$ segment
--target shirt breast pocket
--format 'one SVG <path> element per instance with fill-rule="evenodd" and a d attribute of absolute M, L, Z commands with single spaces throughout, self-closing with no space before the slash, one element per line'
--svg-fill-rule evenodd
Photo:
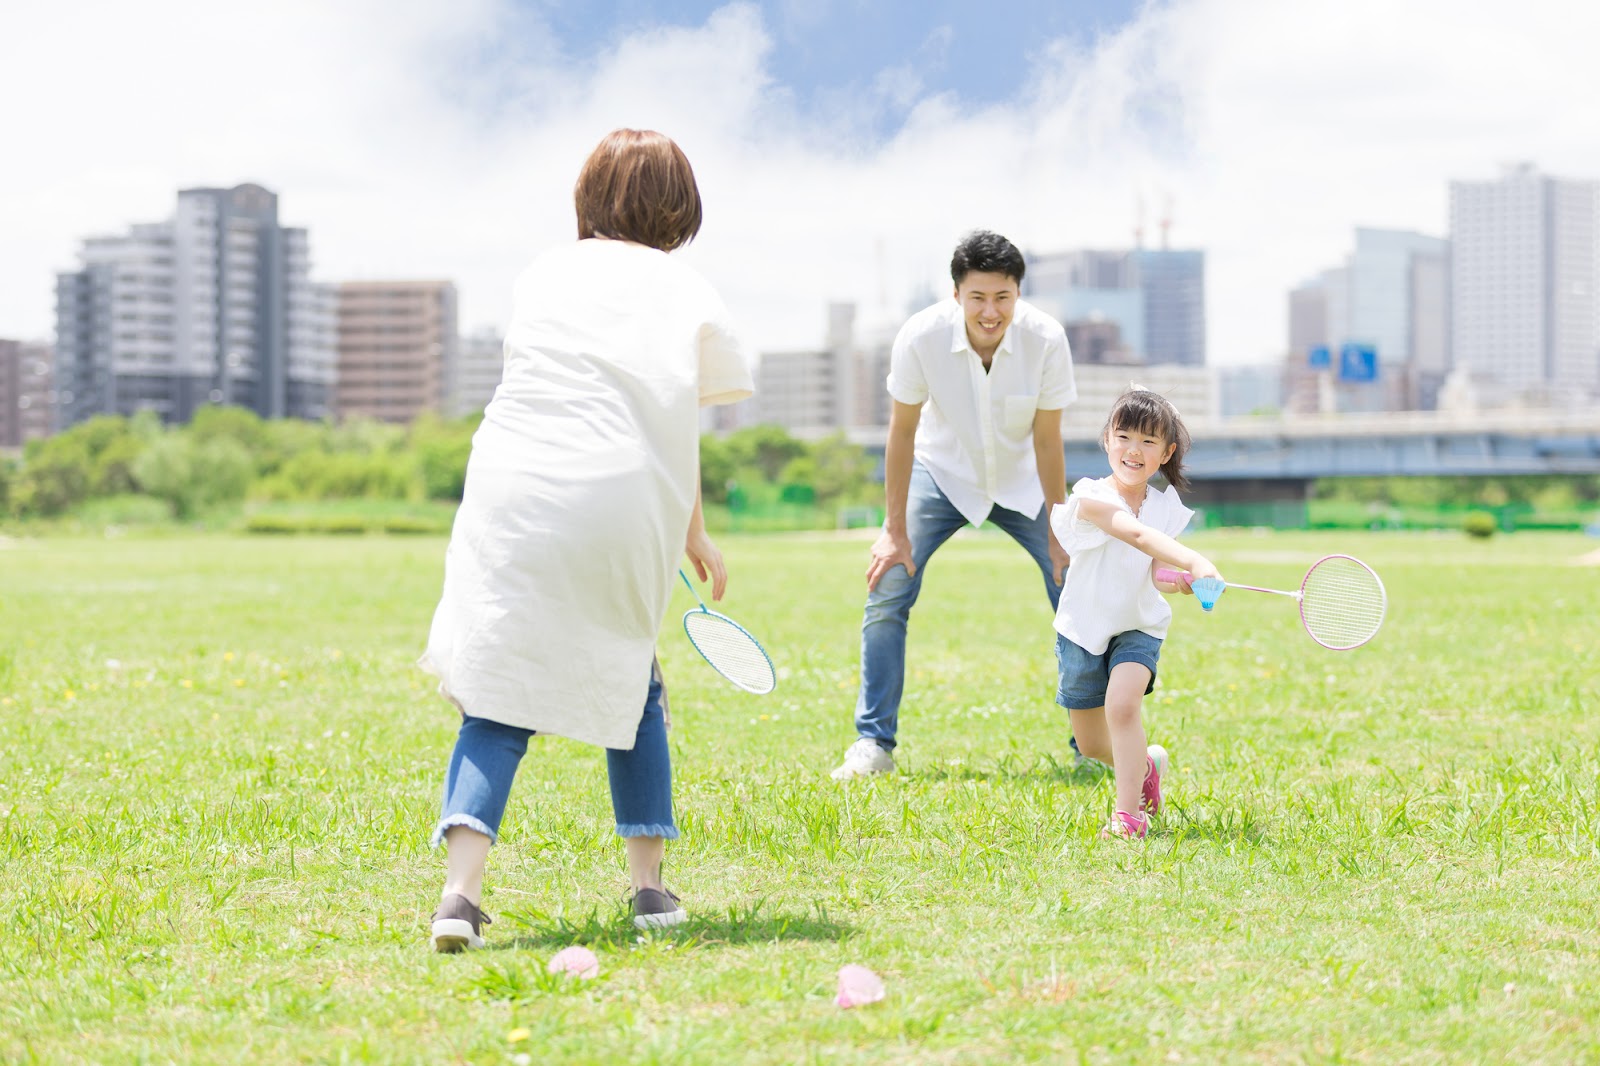
<path fill-rule="evenodd" d="M 1037 409 L 1038 396 L 1034 395 L 1005 396 L 1002 423 L 1006 432 L 1013 437 L 1020 437 L 1030 432 Z"/>

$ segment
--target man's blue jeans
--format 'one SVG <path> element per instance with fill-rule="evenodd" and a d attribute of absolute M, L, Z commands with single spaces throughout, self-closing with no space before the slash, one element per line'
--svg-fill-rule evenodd
<path fill-rule="evenodd" d="M 466 826 L 496 840 L 515 775 L 533 731 L 480 718 L 465 717 L 448 765 L 441 814 L 432 839 L 436 847 L 450 826 Z M 658 667 L 653 669 L 645 707 L 633 750 L 607 749 L 606 755 L 616 829 L 618 836 L 678 838 L 679 832 L 674 823 L 671 790 L 671 769 L 667 738 L 665 689 Z"/>
<path fill-rule="evenodd" d="M 876 588 L 869 592 L 863 619 L 861 646 L 861 687 L 854 719 L 858 733 L 890 751 L 894 748 L 905 677 L 905 647 L 909 614 L 917 599 L 928 562 L 937 549 L 968 522 L 937 486 L 923 464 L 914 462 L 907 499 L 907 529 L 917 574 L 908 577 L 905 567 L 897 565 L 882 576 Z M 1041 569 L 1052 612 L 1059 601 L 1061 586 L 1054 581 L 1048 547 L 1048 507 L 1032 517 L 995 505 L 987 518 L 1026 549 Z M 1053 649 L 1053 634 L 1041 633 L 1041 649 L 1048 643 Z"/>

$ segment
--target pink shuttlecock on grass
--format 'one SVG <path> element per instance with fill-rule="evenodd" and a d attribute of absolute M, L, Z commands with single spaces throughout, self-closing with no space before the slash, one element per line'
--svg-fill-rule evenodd
<path fill-rule="evenodd" d="M 850 964 L 841 968 L 838 977 L 838 990 L 835 1003 L 841 1008 L 850 1008 L 880 1001 L 885 998 L 885 987 L 881 978 L 868 968 L 857 964 Z"/>
<path fill-rule="evenodd" d="M 590 949 L 580 946 L 571 946 L 561 950 L 549 961 L 548 970 L 551 974 L 564 974 L 581 979 L 589 979 L 599 976 L 599 963 L 597 957 Z"/>

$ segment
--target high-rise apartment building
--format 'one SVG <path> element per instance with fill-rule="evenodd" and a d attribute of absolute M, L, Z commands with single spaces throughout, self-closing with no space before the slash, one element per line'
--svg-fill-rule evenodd
<path fill-rule="evenodd" d="M 1082 250 L 1030 257 L 1022 288 L 1023 297 L 1063 323 L 1111 322 L 1119 329 L 1122 345 L 1138 359 L 1153 364 L 1198 366 L 1206 364 L 1204 252 L 1199 250 L 1143 249 L 1130 250 Z"/>
<path fill-rule="evenodd" d="M 461 417 L 482 412 L 492 398 L 502 379 L 504 366 L 504 339 L 495 329 L 485 328 L 463 336 L 459 340 L 456 359 L 449 370 L 446 392 L 446 414 L 451 417 Z"/>
<path fill-rule="evenodd" d="M 57 395 L 52 387 L 52 348 L 47 344 L 0 339 L 0 448 L 19 448 L 30 440 L 50 435 L 52 427 L 52 411 Z"/>
<path fill-rule="evenodd" d="M 279 225 L 277 195 L 257 185 L 247 184 L 230 189 L 199 188 L 180 191 L 172 220 L 132 226 L 126 235 L 88 239 L 82 244 L 81 269 L 57 275 L 57 422 L 65 427 L 97 414 L 155 410 L 167 422 L 186 422 L 202 403 L 231 404 L 249 408 L 263 417 L 324 417 L 329 411 L 334 373 L 331 304 L 311 281 L 308 232 Z"/>
<path fill-rule="evenodd" d="M 1409 270 L 1410 304 L 1409 327 L 1408 406 L 1422 410 L 1437 410 L 1439 396 L 1451 370 L 1452 356 L 1450 346 L 1450 257 L 1447 249 L 1439 254 L 1417 254 L 1412 257 Z"/>
<path fill-rule="evenodd" d="M 1517 393 L 1586 400 L 1600 393 L 1600 248 L 1600 182 L 1555 179 L 1526 164 L 1507 169 L 1497 181 L 1453 181 L 1450 186 L 1451 252 L 1451 344 L 1455 365 L 1468 374 Z"/>
<path fill-rule="evenodd" d="M 1328 311 L 1328 292 L 1330 287 L 1326 273 L 1291 291 L 1289 295 L 1289 351 L 1304 362 L 1313 348 L 1325 346 L 1329 343 Z"/>
<path fill-rule="evenodd" d="M 852 377 L 848 363 L 848 351 L 830 348 L 762 353 L 757 368 L 756 396 L 757 422 L 775 424 L 794 431 L 820 431 L 848 425 L 848 395 Z"/>
<path fill-rule="evenodd" d="M 849 303 L 832 303 L 828 309 L 828 327 L 824 345 L 818 349 L 761 353 L 756 372 L 756 395 L 751 402 L 755 407 L 753 422 L 776 424 L 796 432 L 813 433 L 857 426 L 887 424 L 888 400 L 886 391 L 889 345 L 858 346 L 855 335 L 856 305 Z"/>
<path fill-rule="evenodd" d="M 1205 254 L 1200 250 L 1172 250 L 1164 249 L 1136 249 L 1131 255 L 1138 286 L 1143 293 L 1144 313 L 1144 355 L 1148 363 L 1200 366 L 1206 365 Z"/>
<path fill-rule="evenodd" d="M 1367 410 L 1432 408 L 1449 367 L 1446 307 L 1448 280 L 1449 241 L 1409 231 L 1357 228 L 1354 249 L 1343 266 L 1327 270 L 1289 294 L 1289 339 L 1288 388 L 1291 410 Z M 1340 354 L 1347 344 L 1373 350 L 1375 377 L 1370 381 L 1346 380 L 1340 369 Z M 1314 349 L 1325 349 L 1329 361 L 1319 369 L 1308 366 Z"/>
<path fill-rule="evenodd" d="M 1139 283 L 1137 267 L 1132 254 L 1124 251 L 1081 250 L 1027 257 L 1027 267 L 1020 291 L 1023 298 L 1066 326 L 1078 323 L 1111 323 L 1117 327 L 1121 345 L 1140 361 L 1145 357 L 1147 316 L 1146 295 Z"/>
<path fill-rule="evenodd" d="M 1355 248 L 1344 269 L 1348 292 L 1341 318 L 1330 317 L 1330 326 L 1339 342 L 1352 341 L 1375 346 L 1381 369 L 1396 371 L 1413 360 L 1413 337 L 1418 328 L 1415 312 L 1420 305 L 1439 315 L 1442 323 L 1443 267 L 1450 250 L 1446 239 L 1405 231 L 1357 228 Z M 1429 279 L 1437 291 L 1428 291 L 1424 279 Z M 1337 301 L 1330 310 L 1338 310 Z"/>
<path fill-rule="evenodd" d="M 892 402 L 887 389 L 893 337 L 885 337 L 878 340 L 853 345 L 853 373 L 854 381 L 849 425 L 853 427 L 888 426 Z"/>
<path fill-rule="evenodd" d="M 337 285 L 337 376 L 335 412 L 340 419 L 360 417 L 405 424 L 424 412 L 443 413 L 449 372 L 454 365 L 457 345 L 457 297 L 454 285 L 447 281 L 352 281 Z"/>

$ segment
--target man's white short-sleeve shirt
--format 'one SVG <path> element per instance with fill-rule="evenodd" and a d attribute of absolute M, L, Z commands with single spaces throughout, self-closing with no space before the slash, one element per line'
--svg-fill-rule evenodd
<path fill-rule="evenodd" d="M 972 524 L 981 525 L 995 503 L 1028 516 L 1038 515 L 1044 503 L 1033 445 L 1033 421 L 1037 410 L 1060 410 L 1077 398 L 1068 343 L 1062 326 L 1048 315 L 1020 299 L 986 373 L 968 338 L 962 306 L 952 297 L 917 313 L 902 327 L 893 345 L 887 386 L 893 400 L 923 407 L 915 439 L 915 457 L 928 469 L 939 489 Z"/>

